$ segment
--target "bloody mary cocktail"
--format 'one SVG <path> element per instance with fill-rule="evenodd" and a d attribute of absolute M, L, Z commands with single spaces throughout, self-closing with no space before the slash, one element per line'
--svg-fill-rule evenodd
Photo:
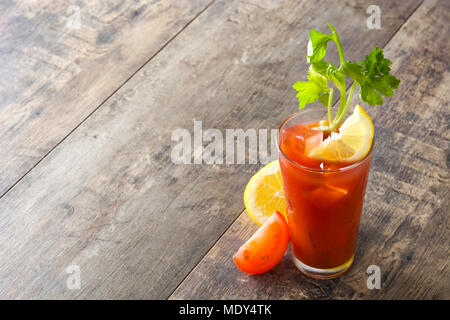
<path fill-rule="evenodd" d="M 325 134 L 318 129 L 320 120 L 326 119 L 326 110 L 322 108 L 311 108 L 296 113 L 283 122 L 280 128 L 279 137 L 279 160 L 283 179 L 287 208 L 287 220 L 295 265 L 299 270 L 308 275 L 317 278 L 330 278 L 340 275 L 352 265 L 363 202 L 372 154 L 372 147 L 364 158 L 354 163 L 329 163 L 307 157 L 309 150 L 320 141 L 326 138 Z"/>

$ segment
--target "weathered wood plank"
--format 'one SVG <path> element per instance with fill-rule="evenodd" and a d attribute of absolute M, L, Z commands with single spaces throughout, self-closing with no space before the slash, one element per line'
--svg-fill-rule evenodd
<path fill-rule="evenodd" d="M 69 1 L 59 0 L 55 1 L 7 1 L 0 4 L 0 83 L 0 192 L 0 196 L 29 170 L 84 119 L 201 11 L 209 4 L 210 0 L 189 1 L 91 1 L 76 3 Z M 79 30 L 75 23 L 79 11 Z"/>
<path fill-rule="evenodd" d="M 324 20 L 333 23 L 341 34 L 351 59 L 362 58 L 361 48 L 385 43 L 420 2 L 406 0 L 400 8 L 386 0 L 381 5 L 387 13 L 383 30 L 371 31 L 365 28 L 367 2 L 301 1 L 271 1 L 245 2 L 224 0 L 215 2 L 173 41 L 119 90 L 98 110 L 0 200 L 0 296 L 11 298 L 41 297 L 112 298 L 167 298 L 234 220 L 242 209 L 242 194 L 245 183 L 258 166 L 252 165 L 175 165 L 170 158 L 172 131 L 178 128 L 188 128 L 192 133 L 193 119 L 202 120 L 204 128 L 216 128 L 224 132 L 226 128 L 274 128 L 289 113 L 296 109 L 295 95 L 289 87 L 307 68 L 303 57 L 310 27 L 325 30 Z M 72 291 L 66 288 L 66 267 L 73 264 L 79 265 L 81 270 L 81 289 Z M 336 10 L 317 11 L 316 7 L 332 5 Z"/>
<path fill-rule="evenodd" d="M 368 109 L 374 120 L 376 128 L 376 143 L 354 264 L 348 272 L 340 278 L 331 280 L 312 280 L 300 274 L 291 263 L 291 252 L 287 253 L 279 265 L 266 274 L 258 276 L 248 276 L 237 270 L 232 261 L 232 255 L 239 247 L 257 228 L 245 211 L 173 294 L 171 298 L 209 298 L 224 299 L 235 298 L 310 299 L 317 298 L 424 299 L 450 299 L 449 248 L 449 214 L 450 210 L 449 177 L 449 125 L 450 46 L 447 40 L 449 32 L 448 22 L 449 2 L 429 1 L 422 4 L 385 48 L 385 55 L 393 61 L 394 74 L 403 80 L 395 96 L 382 107 Z M 381 269 L 381 290 L 369 290 L 366 285 L 367 278 L 366 269 L 370 265 L 378 265 Z"/>

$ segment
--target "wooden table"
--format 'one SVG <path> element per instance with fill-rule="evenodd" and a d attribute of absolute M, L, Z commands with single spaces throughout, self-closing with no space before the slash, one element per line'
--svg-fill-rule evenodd
<path fill-rule="evenodd" d="M 380 1 L 273 1 L 269 0 L 77 1 L 34 1 L 0 1 L 0 187 L 0 298 L 135 299 L 212 299 L 246 298 L 303 299 L 319 298 L 420 299 L 450 299 L 449 254 L 449 87 L 450 81 L 449 2 L 436 0 Z M 215 128 L 223 132 L 228 128 L 276 129 L 283 119 L 298 108 L 292 84 L 306 75 L 305 53 L 310 28 L 327 32 L 327 21 L 336 27 L 342 40 L 347 60 L 359 61 L 376 45 L 384 48 L 386 56 L 393 61 L 393 73 L 403 81 L 396 94 L 381 107 L 367 108 L 376 126 L 376 143 L 354 264 L 344 276 L 333 280 L 312 280 L 295 271 L 288 252 L 274 270 L 259 276 L 249 276 L 238 271 L 231 259 L 234 252 L 257 228 L 244 210 L 242 198 L 245 185 L 262 164 L 175 164 L 171 159 L 173 130 L 184 127 L 193 133 L 194 120 L 201 120 L 203 128 Z M 381 289 L 369 290 L 366 285 L 368 265 L 381 267 Z M 381 29 L 368 29 L 368 5 L 377 4 L 381 10 Z M 73 267 L 79 267 L 80 289 L 67 284 Z M 336 56 L 336 50 L 330 45 L 329 56 Z"/>

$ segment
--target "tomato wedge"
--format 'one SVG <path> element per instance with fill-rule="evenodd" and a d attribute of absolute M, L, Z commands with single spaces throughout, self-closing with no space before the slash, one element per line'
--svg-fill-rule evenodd
<path fill-rule="evenodd" d="M 242 271 L 249 274 L 258 274 L 266 272 L 278 264 L 286 251 L 289 241 L 288 227 L 285 219 L 281 213 L 276 211 L 252 236 L 246 243 L 239 248 L 238 252 L 234 255 L 233 259 L 237 267 Z"/>

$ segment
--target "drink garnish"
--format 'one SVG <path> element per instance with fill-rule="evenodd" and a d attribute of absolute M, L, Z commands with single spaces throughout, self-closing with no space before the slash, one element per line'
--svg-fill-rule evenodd
<path fill-rule="evenodd" d="M 287 223 L 284 217 L 280 212 L 276 211 L 265 222 L 252 236 L 248 241 L 239 248 L 238 252 L 234 255 L 233 259 L 237 267 L 242 271 L 249 274 L 258 274 L 263 273 L 273 268 L 282 258 L 289 244 L 289 233 Z"/>
<path fill-rule="evenodd" d="M 246 187 L 244 193 L 244 201 L 247 213 L 259 226 L 263 225 L 265 221 L 269 219 L 275 211 L 279 211 L 286 216 L 286 203 L 283 189 L 283 185 L 279 162 L 280 161 L 276 160 L 271 162 L 261 169 L 251 178 Z"/>
<path fill-rule="evenodd" d="M 345 119 L 354 90 L 359 85 L 359 99 L 371 105 L 383 105 L 383 96 L 391 97 L 401 81 L 390 74 L 391 61 L 385 58 L 382 49 L 376 47 L 360 62 L 345 61 L 342 46 L 336 31 L 333 26 L 329 24 L 332 34 L 327 34 L 311 29 L 308 47 L 307 62 L 311 64 L 308 73 L 308 81 L 297 81 L 292 87 L 298 91 L 297 95 L 300 109 L 311 103 L 318 101 L 327 107 L 328 118 L 309 124 L 297 124 L 284 130 L 280 138 L 281 142 L 280 151 L 286 158 L 308 168 L 318 168 L 326 172 L 329 166 L 337 166 L 358 161 L 368 154 L 372 146 L 374 131 L 373 123 L 361 106 L 357 105 L 352 115 Z M 341 264 L 348 260 L 347 254 L 349 239 L 353 239 L 354 225 L 344 222 L 351 227 L 350 231 L 339 228 L 326 228 L 321 225 L 335 226 L 336 219 L 332 224 L 324 222 L 325 211 L 335 210 L 330 218 L 343 213 L 347 215 L 348 209 L 342 210 L 343 205 L 356 200 L 363 192 L 364 186 L 356 184 L 363 191 L 355 192 L 350 183 L 344 184 L 332 179 L 334 174 L 325 180 L 325 175 L 319 179 L 309 171 L 306 175 L 287 166 L 287 161 L 283 162 L 283 177 L 290 188 L 285 190 L 296 199 L 293 205 L 289 200 L 289 228 L 286 219 L 286 203 L 279 160 L 268 164 L 252 177 L 244 192 L 245 207 L 250 216 L 260 227 L 256 232 L 238 251 L 232 258 L 239 269 L 249 274 L 258 274 L 268 271 L 280 261 L 288 245 L 290 231 L 298 230 L 291 234 L 291 242 L 315 265 L 321 268 Z M 329 235 L 330 229 L 336 237 L 331 239 L 333 247 L 340 238 L 345 240 L 334 258 L 337 262 L 330 263 L 329 256 L 313 254 L 322 247 L 329 248 Z M 333 41 L 337 46 L 340 62 L 339 68 L 324 59 L 329 41 Z M 339 107 L 334 118 L 332 112 L 333 95 L 335 89 L 340 91 Z M 346 77 L 354 80 L 347 95 Z M 365 171 L 353 176 L 357 179 L 367 174 L 368 164 Z M 327 230 L 327 236 L 314 237 L 321 233 L 321 228 Z M 296 209 L 309 219 L 297 219 L 302 215 L 294 214 Z M 312 234 L 311 225 L 318 227 Z M 310 223 L 318 217 L 321 222 Z"/>
<path fill-rule="evenodd" d="M 384 104 L 382 96 L 390 97 L 394 95 L 394 89 L 398 88 L 400 80 L 390 74 L 392 62 L 384 57 L 382 49 L 376 47 L 366 56 L 364 60 L 357 62 L 345 61 L 342 46 L 335 28 L 330 23 L 328 25 L 332 32 L 331 34 L 322 33 L 312 29 L 310 33 L 310 39 L 308 44 L 307 63 L 311 64 L 309 69 L 307 81 L 298 81 L 292 86 L 297 92 L 300 110 L 308 104 L 318 101 L 328 108 L 328 128 L 323 128 L 323 131 L 337 131 L 340 124 L 344 119 L 348 109 L 350 101 L 356 86 L 360 86 L 359 96 L 361 101 L 365 102 L 372 106 Z M 339 68 L 327 61 L 323 60 L 326 54 L 327 46 L 329 41 L 335 42 L 338 50 L 340 62 Z M 338 110 L 335 117 L 332 116 L 332 108 L 334 89 L 329 84 L 329 80 L 340 92 L 340 97 Z M 346 93 L 346 77 L 352 78 L 353 82 L 350 88 L 348 97 Z"/>
<path fill-rule="evenodd" d="M 347 118 L 339 128 L 339 133 L 331 132 L 331 135 L 316 146 L 308 153 L 308 157 L 320 161 L 332 163 L 350 163 L 355 162 L 365 157 L 371 149 L 374 133 L 374 128 L 371 120 L 367 113 L 358 104 L 354 110 L 353 114 Z"/>

